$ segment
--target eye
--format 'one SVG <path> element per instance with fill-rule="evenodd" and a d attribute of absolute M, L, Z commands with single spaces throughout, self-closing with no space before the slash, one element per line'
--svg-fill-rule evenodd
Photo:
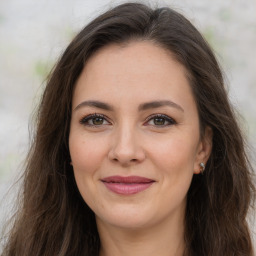
<path fill-rule="evenodd" d="M 162 127 L 166 127 L 167 126 L 176 124 L 176 121 L 172 118 L 166 115 L 160 114 L 155 114 L 157 115 L 150 116 L 147 120 L 146 126 L 147 125 Z"/>
<path fill-rule="evenodd" d="M 85 117 L 80 120 L 80 123 L 86 126 L 96 126 L 109 125 L 110 123 L 111 122 L 107 121 L 106 117 L 104 115 L 100 114 L 91 114 Z"/>

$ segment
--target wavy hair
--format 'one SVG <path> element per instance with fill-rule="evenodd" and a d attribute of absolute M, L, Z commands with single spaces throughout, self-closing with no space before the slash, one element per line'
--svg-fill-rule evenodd
<path fill-rule="evenodd" d="M 227 95 L 221 70 L 211 49 L 197 29 L 182 15 L 170 8 L 163 8 L 153 9 L 143 4 L 137 3 L 126 3 L 118 6 L 106 12 L 95 19 L 82 29 L 69 45 L 62 55 L 50 74 L 38 111 L 35 136 L 27 159 L 20 207 L 15 217 L 15 221 L 10 231 L 2 256 L 65 256 L 82 255 L 93 256 L 98 255 L 100 244 L 94 214 L 83 200 L 77 188 L 71 164 L 68 144 L 72 96 L 75 84 L 88 59 L 101 48 L 110 44 L 124 44 L 134 40 L 149 41 L 171 52 L 172 56 L 186 68 L 188 78 L 196 102 L 200 120 L 201 134 L 203 136 L 205 126 L 210 126 L 213 131 L 213 146 L 211 155 L 203 175 L 194 175 L 187 197 L 187 203 L 185 219 L 185 238 L 186 247 L 184 255 L 189 256 L 205 255 L 210 256 L 253 256 L 252 241 L 246 219 L 250 208 L 253 204 L 255 196 L 255 188 L 252 181 L 253 173 L 245 151 L 245 145 L 243 137 Z"/>

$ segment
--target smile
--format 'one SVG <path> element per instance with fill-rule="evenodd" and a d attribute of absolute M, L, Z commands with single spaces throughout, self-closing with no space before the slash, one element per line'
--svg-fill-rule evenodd
<path fill-rule="evenodd" d="M 118 194 L 126 195 L 130 195 L 135 194 L 147 189 L 148 188 L 155 182 L 154 180 L 143 177 L 137 176 L 130 176 L 126 177 L 118 176 L 111 176 L 105 178 L 101 180 L 106 187 L 111 191 Z"/>

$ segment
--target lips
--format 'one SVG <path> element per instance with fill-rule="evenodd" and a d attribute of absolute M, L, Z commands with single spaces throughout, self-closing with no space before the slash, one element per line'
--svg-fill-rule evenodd
<path fill-rule="evenodd" d="M 147 189 L 148 188 L 156 181 L 148 178 L 137 176 L 129 176 L 125 177 L 121 176 L 111 176 L 105 178 L 101 180 L 106 187 L 106 188 L 115 193 L 125 195 L 130 195 L 135 194 Z"/>

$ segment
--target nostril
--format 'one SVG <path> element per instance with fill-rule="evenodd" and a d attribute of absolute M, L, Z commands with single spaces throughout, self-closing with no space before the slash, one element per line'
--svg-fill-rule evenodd
<path fill-rule="evenodd" d="M 136 162 L 138 160 L 136 159 L 131 159 L 130 162 Z M 114 158 L 113 161 L 118 162 L 120 161 L 116 158 Z"/>

